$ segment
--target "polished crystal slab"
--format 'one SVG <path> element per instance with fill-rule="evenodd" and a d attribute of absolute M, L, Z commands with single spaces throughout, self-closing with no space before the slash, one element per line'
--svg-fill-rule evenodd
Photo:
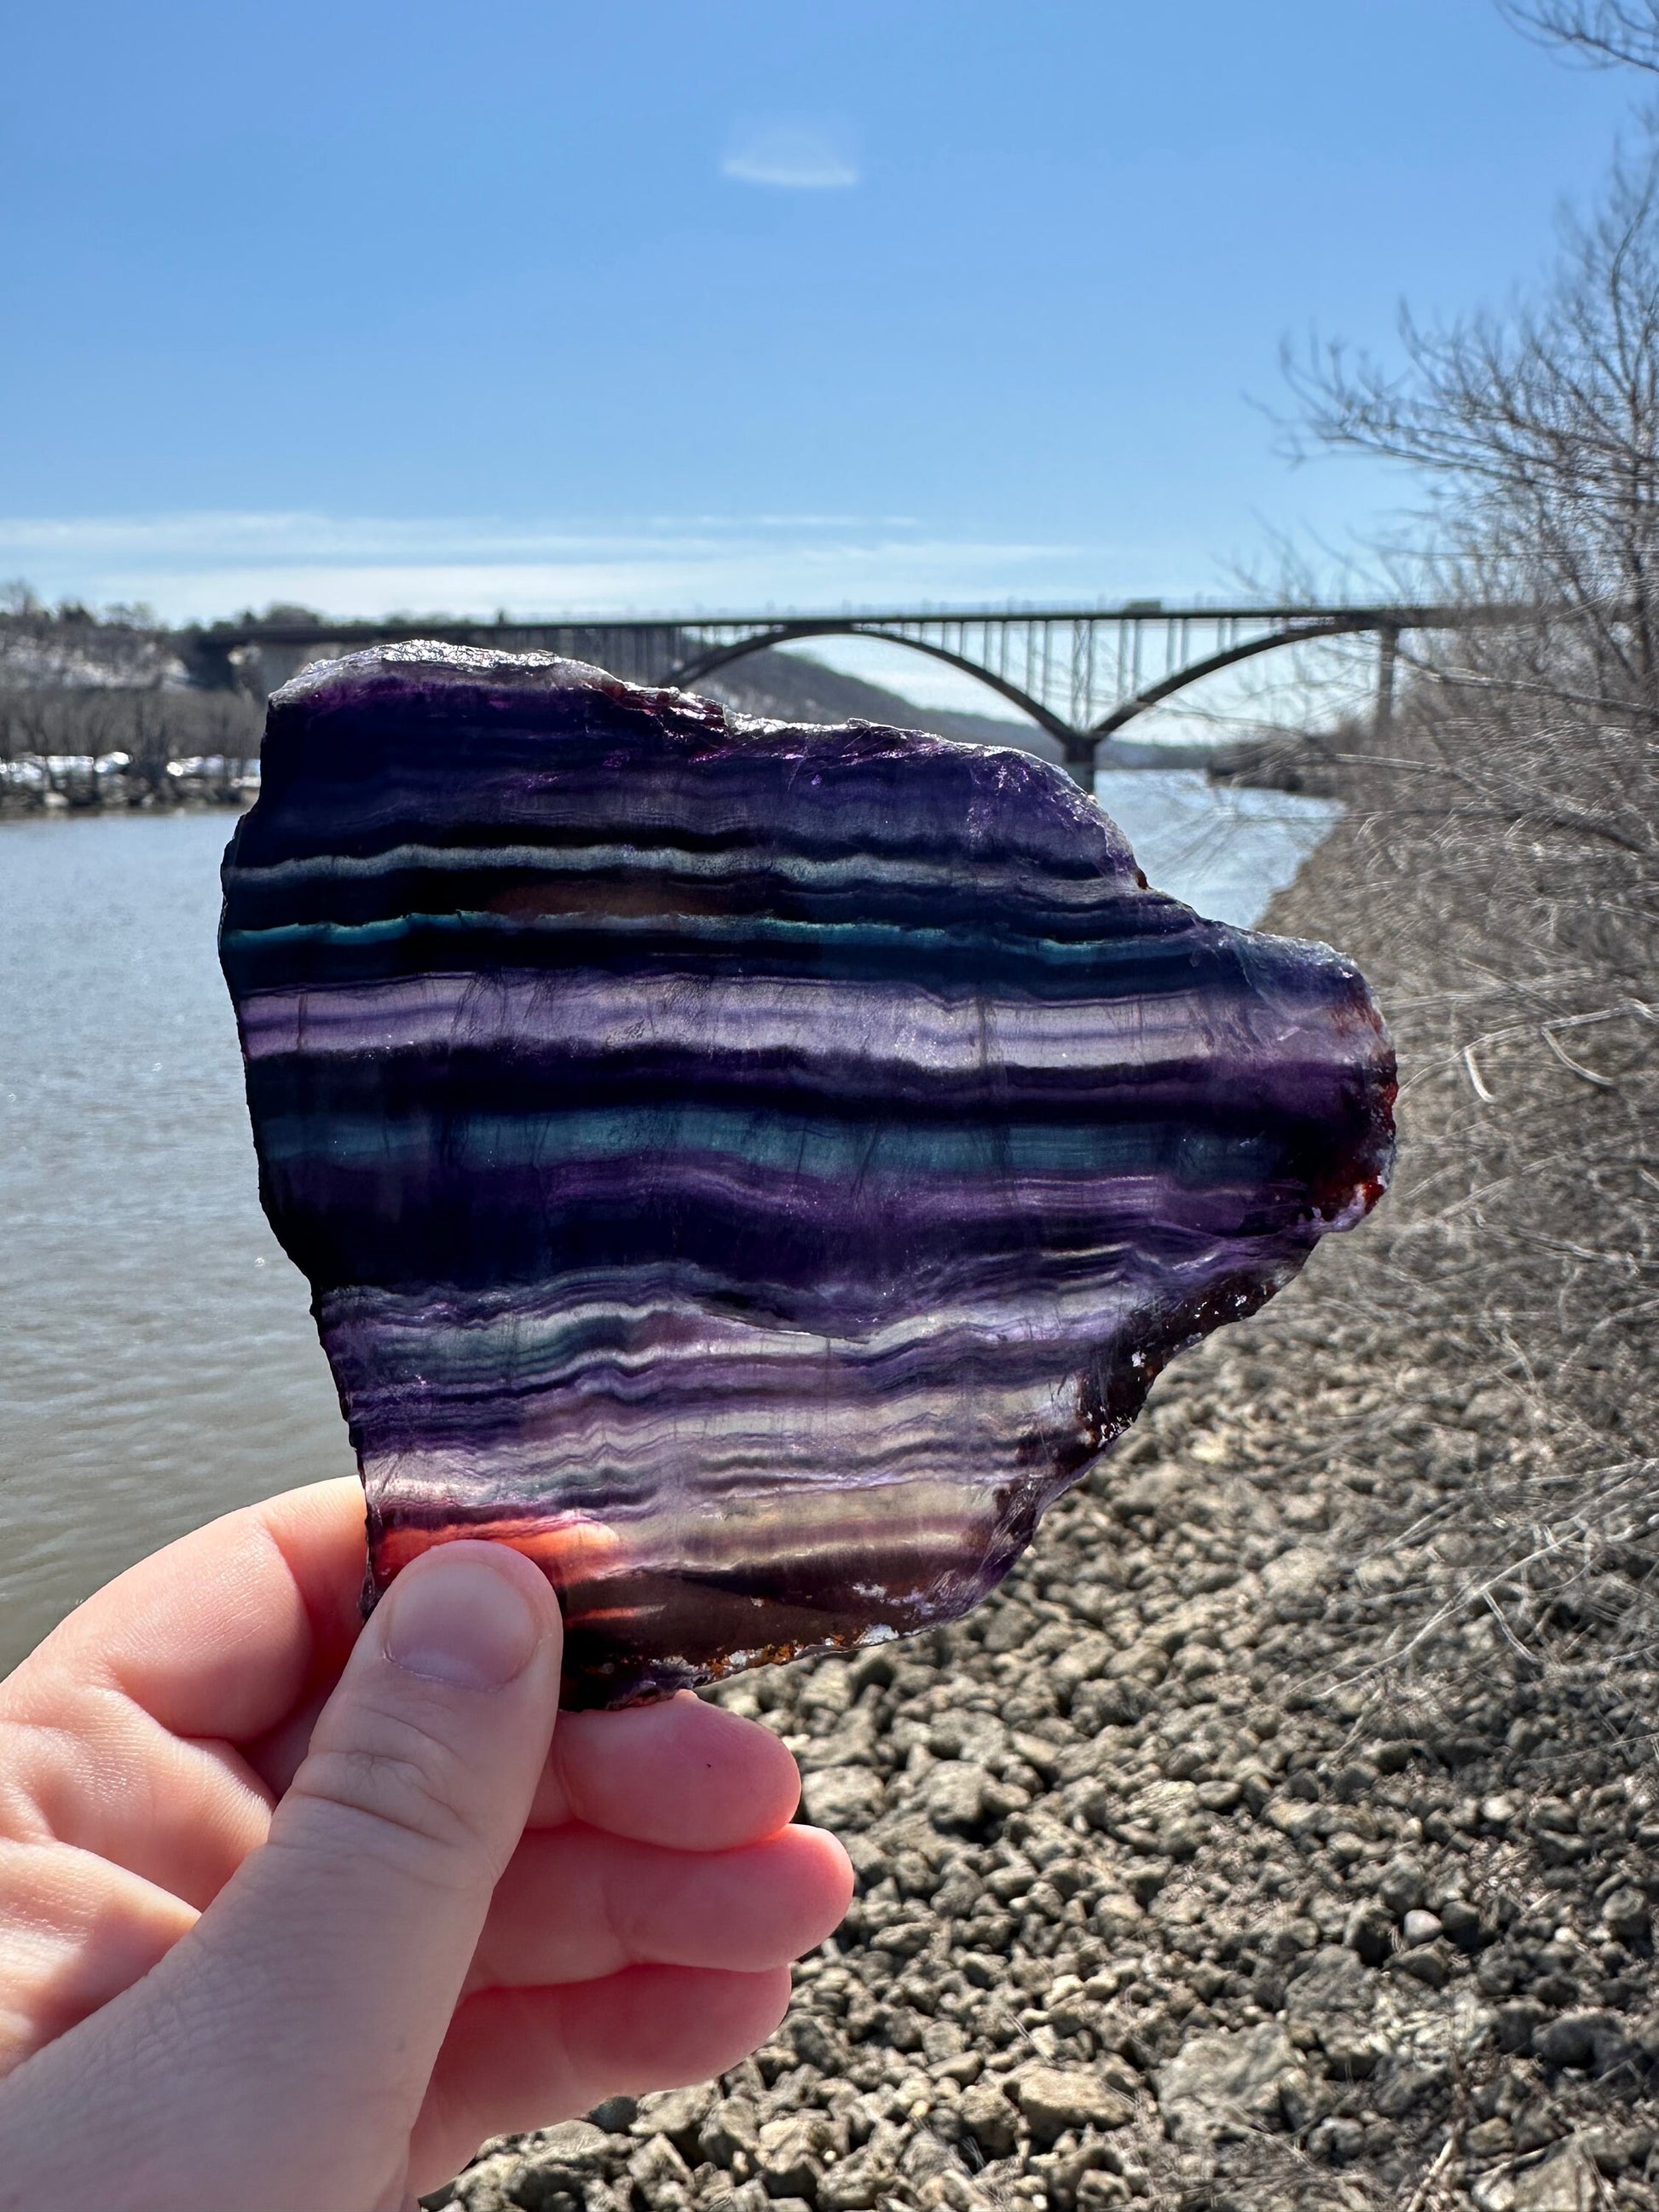
<path fill-rule="evenodd" d="M 567 1703 L 617 1705 L 798 1651 L 875 1641 L 957 1616 L 995 1586 L 1052 1501 L 1124 1430 L 1169 1357 L 1282 1287 L 1324 1232 L 1355 1224 L 1381 1194 L 1392 1152 L 1393 1055 L 1364 979 L 1331 950 L 1212 924 L 1146 886 L 1119 830 L 1060 772 L 1028 757 L 864 725 L 813 729 L 745 720 L 697 697 L 637 689 L 571 662 L 410 643 L 312 668 L 271 699 L 260 796 L 227 853 L 222 957 L 237 1008 L 265 1210 L 305 1273 L 368 1493 L 371 1593 L 430 1543 L 483 1534 L 524 1549 L 559 1583 L 568 1622 Z"/>

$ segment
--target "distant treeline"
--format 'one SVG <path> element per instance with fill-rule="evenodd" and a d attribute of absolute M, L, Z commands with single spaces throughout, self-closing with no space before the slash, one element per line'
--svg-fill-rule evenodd
<path fill-rule="evenodd" d="M 41 808 L 238 803 L 258 758 L 263 705 L 242 689 L 202 689 L 193 684 L 170 639 L 146 609 L 119 607 L 97 613 L 73 603 L 49 609 L 20 584 L 0 592 L 0 806 L 10 811 Z"/>

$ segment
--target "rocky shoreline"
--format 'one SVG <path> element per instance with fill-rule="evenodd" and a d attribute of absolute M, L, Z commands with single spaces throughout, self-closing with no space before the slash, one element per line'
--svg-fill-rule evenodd
<path fill-rule="evenodd" d="M 1659 2205 L 1659 2009 L 1650 1912 L 1659 1894 L 1659 1802 L 1650 1754 L 1659 1672 L 1620 1626 L 1655 1567 L 1650 1542 L 1600 1542 L 1589 1567 L 1558 1577 L 1540 1638 L 1520 1643 L 1468 1559 L 1470 1504 L 1524 1471 L 1537 1418 L 1525 1395 L 1369 1297 L 1389 1243 L 1369 1231 L 1321 1252 L 1291 1291 L 1170 1369 L 1132 1435 L 1051 1515 L 1001 1591 L 967 1620 L 908 1644 L 743 1676 L 717 1695 L 779 1730 L 802 1765 L 806 1814 L 843 1835 L 860 1879 L 843 1929 L 798 1970 L 795 2005 L 773 2044 L 716 2084 L 602 2106 L 586 2120 L 488 2146 L 444 2197 L 475 2212 L 1092 2212 L 1133 2203 L 1178 2211 L 1574 2212 Z M 1294 928 L 1343 854 L 1328 848 L 1273 917 Z"/>
<path fill-rule="evenodd" d="M 1425 1370 L 1382 1371 L 1333 1340 L 1311 1285 L 1170 1371 L 1133 1441 L 1058 1508 L 1003 1591 L 967 1621 L 906 1646 L 741 1678 L 720 1697 L 780 1729 L 802 1763 L 807 1813 L 847 1838 L 860 1892 L 840 1934 L 799 1969 L 796 2004 L 775 2042 L 715 2086 L 602 2107 L 591 2120 L 485 2149 L 453 2192 L 469 2212 L 809 2208 L 1169 2205 L 1186 2211 L 1472 2203 L 1484 2212 L 1659 2203 L 1644 2174 L 1659 2130 L 1648 2080 L 1659 2052 L 1649 1917 L 1659 1814 L 1617 1741 L 1574 1699 L 1496 1663 L 1495 1632 L 1455 1626 L 1433 1717 L 1401 1725 L 1389 1687 L 1354 1666 L 1354 1623 L 1399 1580 L 1400 1556 L 1364 1540 L 1375 1485 L 1437 1467 L 1452 1481 L 1502 1440 L 1501 1413 Z"/>

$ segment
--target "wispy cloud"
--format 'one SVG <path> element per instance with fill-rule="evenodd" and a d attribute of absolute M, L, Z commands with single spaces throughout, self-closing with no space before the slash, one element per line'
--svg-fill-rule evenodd
<path fill-rule="evenodd" d="M 721 174 L 736 182 L 777 189 L 817 191 L 852 188 L 860 181 L 860 172 L 850 134 L 840 127 L 800 118 L 776 118 L 742 125 L 734 130 L 720 163 Z"/>
<path fill-rule="evenodd" d="M 641 516 L 611 523 L 494 517 L 380 517 L 258 510 L 0 518 L 0 580 L 23 579 L 50 602 L 149 605 L 165 623 L 205 622 L 279 604 L 307 607 L 329 618 L 467 619 L 743 614 L 1109 603 L 1146 587 L 1146 551 L 1137 544 L 948 537 L 913 517 L 848 514 Z M 918 704 L 1004 714 L 1007 708 L 975 680 L 883 641 L 832 637 L 805 648 L 827 663 L 897 691 Z M 1179 707 L 1158 711 L 1158 735 L 1199 738 L 1215 733 L 1208 721 L 1184 717 Z M 1285 720 L 1306 704 L 1298 693 L 1282 711 L 1257 717 Z"/>
<path fill-rule="evenodd" d="M 1139 573 L 1130 550 L 1101 545 L 945 537 L 919 521 L 890 516 L 819 515 L 648 517 L 605 526 L 483 517 L 345 517 L 311 513 L 233 512 L 0 519 L 0 578 L 21 577 L 50 599 L 148 603 L 167 621 L 208 620 L 279 602 L 304 605 L 336 617 L 449 612 L 459 617 L 669 614 L 950 602 L 973 605 L 1047 598 L 1069 601 L 1132 587 Z"/>

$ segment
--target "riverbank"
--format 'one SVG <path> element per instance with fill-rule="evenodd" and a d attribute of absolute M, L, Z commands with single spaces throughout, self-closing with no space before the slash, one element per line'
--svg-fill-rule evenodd
<path fill-rule="evenodd" d="M 1401 909 L 1362 913 L 1367 820 L 1352 814 L 1273 908 L 1273 927 L 1353 939 L 1377 970 L 1406 1046 L 1401 1179 L 1376 1221 L 1321 1251 L 1290 1292 L 1169 1370 L 1136 1431 L 1048 1520 L 1001 1592 L 967 1621 L 910 1645 L 744 1676 L 718 1694 L 780 1730 L 803 1765 L 807 1814 L 845 1836 L 860 1881 L 841 1934 L 798 1969 L 796 2004 L 775 2043 L 715 2085 L 603 2108 L 590 2120 L 486 2149 L 454 2191 L 467 2210 L 857 2212 L 885 2206 L 1081 2212 L 1137 2202 L 1186 2211 L 1589 2212 L 1592 2207 L 1659 2208 L 1659 2004 L 1650 1922 L 1659 1854 L 1650 1739 L 1659 1687 L 1643 1613 L 1656 1565 L 1644 1491 L 1587 1474 L 1518 1364 L 1475 1358 L 1430 1295 L 1434 1180 L 1478 1098 L 1442 1077 L 1436 1032 L 1388 949 Z M 1504 1070 L 1547 1106 L 1557 1076 L 1594 1111 L 1603 1098 L 1540 1052 Z"/>
<path fill-rule="evenodd" d="M 760 2212 L 780 2196 L 835 2212 L 881 2205 L 1105 2207 L 1140 2199 L 1186 2212 L 1402 2205 L 1434 2174 L 1437 2191 L 1417 2201 L 1499 2212 L 1659 2203 L 1644 2176 L 1659 2124 L 1650 2086 L 1659 2045 L 1649 1911 L 1659 1830 L 1650 1789 L 1595 1700 L 1515 1666 L 1491 1620 L 1449 1620 L 1419 1653 L 1414 1709 L 1364 1668 L 1389 1615 L 1435 1563 L 1375 1541 L 1378 1486 L 1457 1485 L 1508 1448 L 1502 1408 L 1421 1361 L 1380 1370 L 1311 1284 L 1172 1371 L 1132 1445 L 1052 1513 L 1032 1553 L 977 1616 L 915 1647 L 744 1678 L 721 1701 L 764 1716 L 802 1759 L 807 1812 L 846 1838 L 861 1883 L 842 1935 L 799 1969 L 797 2002 L 777 2041 L 720 2083 L 486 2154 L 458 2189 L 467 2212 L 721 2204 Z"/>
<path fill-rule="evenodd" d="M 257 781 L 229 783 L 216 779 L 178 776 L 155 790 L 115 776 L 83 780 L 67 774 L 51 782 L 0 781 L 0 821 L 22 821 L 59 815 L 164 813 L 210 811 L 240 813 L 257 795 Z"/>

